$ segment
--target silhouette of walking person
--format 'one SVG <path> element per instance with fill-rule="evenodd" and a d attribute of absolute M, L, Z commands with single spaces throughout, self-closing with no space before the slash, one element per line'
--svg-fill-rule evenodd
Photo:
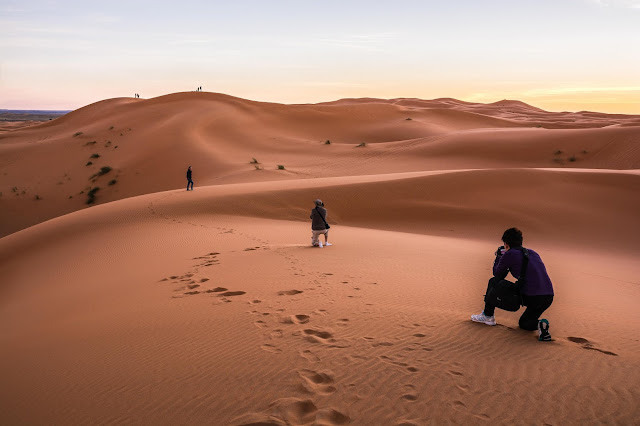
<path fill-rule="evenodd" d="M 188 181 L 187 186 L 187 191 L 191 190 L 189 189 L 193 190 L 192 170 L 191 166 L 189 166 L 186 174 L 187 180 Z"/>

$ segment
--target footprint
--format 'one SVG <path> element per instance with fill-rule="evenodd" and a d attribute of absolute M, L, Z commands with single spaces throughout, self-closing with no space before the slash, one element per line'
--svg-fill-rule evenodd
<path fill-rule="evenodd" d="M 200 283 L 203 283 L 209 281 L 209 278 L 202 278 L 200 281 Z"/>
<path fill-rule="evenodd" d="M 452 370 L 449 370 L 448 372 L 453 375 L 460 376 L 464 376 L 464 374 L 460 372 Z"/>
<path fill-rule="evenodd" d="M 380 347 L 378 346 L 386 347 L 393 346 L 394 344 L 390 342 L 377 342 L 372 344 L 373 347 Z"/>
<path fill-rule="evenodd" d="M 195 295 L 201 293 L 198 291 L 188 291 L 190 292 L 186 292 L 183 294 L 188 295 Z"/>
<path fill-rule="evenodd" d="M 320 358 L 310 350 L 305 350 L 300 352 L 300 356 L 301 356 L 311 362 L 319 362 L 320 360 Z"/>
<path fill-rule="evenodd" d="M 219 296 L 221 297 L 230 296 L 237 296 L 242 295 L 247 293 L 243 291 L 228 291 L 223 293 L 222 292 Z"/>
<path fill-rule="evenodd" d="M 303 385 L 308 392 L 326 395 L 335 392 L 336 388 L 333 386 L 334 380 L 333 375 L 329 372 L 318 372 L 311 370 L 304 369 L 297 372 L 304 381 Z"/>
<path fill-rule="evenodd" d="M 282 352 L 282 350 L 271 344 L 265 344 L 261 346 L 261 349 L 271 353 L 275 353 L 278 354 Z"/>
<path fill-rule="evenodd" d="M 593 348 L 593 343 L 588 340 L 584 338 L 578 337 L 568 337 L 567 339 L 572 342 L 580 344 L 582 344 L 582 348 L 588 350 L 592 350 L 603 353 L 604 354 L 612 356 L 618 356 L 618 354 L 610 351 L 604 350 L 594 347 Z"/>
<path fill-rule="evenodd" d="M 334 341 L 332 333 L 323 330 L 315 329 L 306 329 L 302 331 L 306 336 L 307 340 L 313 343 L 326 343 Z"/>
<path fill-rule="evenodd" d="M 302 293 L 304 291 L 296 290 L 295 289 L 293 290 L 280 291 L 279 290 L 278 295 L 294 295 Z"/>
<path fill-rule="evenodd" d="M 345 425 L 351 423 L 351 418 L 348 416 L 336 410 L 332 409 L 322 409 L 317 413 L 316 418 L 316 424 L 325 425 Z"/>
<path fill-rule="evenodd" d="M 221 292 L 227 291 L 229 289 L 221 287 L 217 287 L 213 289 L 206 290 L 206 293 Z"/>
<path fill-rule="evenodd" d="M 416 401 L 418 399 L 417 395 L 411 394 L 406 394 L 401 397 L 404 399 L 410 401 Z"/>
<path fill-rule="evenodd" d="M 190 284 L 186 286 L 190 289 L 193 289 L 201 286 L 198 284 Z"/>
<path fill-rule="evenodd" d="M 421 333 L 417 333 L 412 336 L 420 338 L 426 337 L 426 335 Z"/>
<path fill-rule="evenodd" d="M 254 322 L 254 326 L 255 325 L 259 328 L 266 328 L 268 326 L 265 321 L 259 320 L 258 320 Z"/>
<path fill-rule="evenodd" d="M 309 322 L 310 321 L 310 317 L 307 315 L 300 314 L 298 315 L 292 315 L 291 318 L 292 322 L 296 323 L 297 324 L 305 324 Z"/>

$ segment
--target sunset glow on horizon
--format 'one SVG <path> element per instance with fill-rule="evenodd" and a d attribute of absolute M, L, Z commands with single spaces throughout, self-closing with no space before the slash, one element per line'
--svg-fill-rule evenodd
<path fill-rule="evenodd" d="M 181 2 L 119 1 L 105 2 L 0 0 L 0 109 L 75 109 L 106 98 L 139 96 L 149 98 L 175 92 L 190 91 L 201 85 L 204 91 L 217 92 L 254 100 L 287 103 L 311 103 L 356 97 L 432 99 L 450 97 L 473 102 L 493 102 L 505 99 L 516 99 L 549 111 L 573 111 L 588 110 L 613 113 L 640 114 L 640 0 L 526 0 L 515 2 L 505 0 L 473 1 L 408 1 L 403 3 L 352 1 L 295 1 Z"/>

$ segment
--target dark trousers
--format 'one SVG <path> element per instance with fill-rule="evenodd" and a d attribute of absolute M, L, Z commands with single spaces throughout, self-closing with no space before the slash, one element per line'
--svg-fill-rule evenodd
<path fill-rule="evenodd" d="M 191 190 L 193 190 L 193 180 L 189 179 L 188 178 L 187 189 L 188 191 L 191 186 Z"/>
<path fill-rule="evenodd" d="M 550 307 L 553 301 L 553 295 L 546 295 L 532 296 L 522 295 L 523 303 L 526 308 L 519 320 L 519 327 L 526 330 L 537 330 L 539 318 L 544 311 Z M 488 316 L 494 316 L 495 306 L 485 302 L 484 314 Z M 494 277 L 489 280 L 487 292 L 492 285 L 500 279 Z"/>

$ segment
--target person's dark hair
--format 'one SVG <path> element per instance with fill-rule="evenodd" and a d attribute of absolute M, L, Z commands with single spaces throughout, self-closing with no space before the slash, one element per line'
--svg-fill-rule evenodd
<path fill-rule="evenodd" d="M 522 233 L 519 229 L 515 228 L 509 228 L 504 232 L 502 237 L 502 241 L 507 244 L 511 247 L 518 247 L 522 246 L 523 241 L 523 237 Z"/>

